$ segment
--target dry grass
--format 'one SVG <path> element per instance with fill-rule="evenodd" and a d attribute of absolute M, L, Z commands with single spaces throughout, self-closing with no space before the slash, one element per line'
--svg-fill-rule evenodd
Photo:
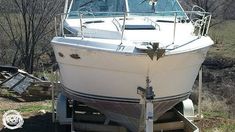
<path fill-rule="evenodd" d="M 202 111 L 203 117 L 201 120 L 197 121 L 196 120 L 196 124 L 200 129 L 200 131 L 205 132 L 235 132 L 235 120 L 233 119 L 229 119 L 229 111 L 232 109 L 229 107 L 230 106 L 226 104 L 227 100 L 222 97 L 218 96 L 215 95 L 208 91 L 204 91 L 202 94 L 202 102 L 201 107 L 202 105 Z M 198 95 L 197 90 L 195 90 L 193 94 Z"/>
<path fill-rule="evenodd" d="M 235 130 L 235 121 L 233 120 L 226 119 L 217 117 L 212 117 L 214 118 L 204 118 L 199 121 L 196 122 L 197 126 L 199 127 L 201 132 L 234 132 Z"/>
<path fill-rule="evenodd" d="M 229 106 L 226 104 L 227 100 L 221 97 L 219 97 L 208 92 L 204 92 L 203 94 L 203 98 L 201 106 L 202 106 L 202 110 L 205 117 L 217 117 L 228 118 L 229 116 Z"/>
<path fill-rule="evenodd" d="M 0 97 L 0 119 L 2 119 L 2 115 L 5 114 L 3 113 L 9 110 L 16 110 L 20 112 L 24 118 L 29 118 L 31 116 L 42 114 L 41 113 L 42 110 L 46 112 L 50 112 L 51 110 L 51 101 L 47 100 L 43 101 L 31 102 L 17 102 L 4 98 Z M 0 122 L 0 128 L 2 128 L 2 122 Z"/>
<path fill-rule="evenodd" d="M 235 30 L 235 20 L 230 20 L 215 26 L 210 29 L 210 35 L 216 44 L 209 50 L 209 56 L 221 56 L 226 57 L 235 58 L 235 36 L 234 38 Z"/>

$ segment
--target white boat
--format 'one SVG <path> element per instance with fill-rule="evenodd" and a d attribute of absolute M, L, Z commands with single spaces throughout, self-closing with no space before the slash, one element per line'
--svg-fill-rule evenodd
<path fill-rule="evenodd" d="M 104 114 L 110 119 L 127 127 L 132 131 L 136 131 L 140 130 L 141 114 L 142 113 L 141 96 L 137 94 L 137 87 L 146 87 L 146 78 L 150 79 L 155 95 L 153 102 L 154 106 L 154 120 L 156 120 L 164 113 L 180 102 L 188 98 L 192 90 L 193 84 L 197 76 L 199 70 L 209 48 L 214 43 L 208 35 L 208 33 L 211 15 L 196 6 L 190 11 L 184 11 L 177 0 L 110 0 L 72 0 L 67 12 L 61 16 L 61 33 L 52 39 L 52 43 L 55 55 L 60 68 L 61 80 L 63 87 L 63 91 L 66 96 L 84 103 L 89 106 L 98 110 Z"/>

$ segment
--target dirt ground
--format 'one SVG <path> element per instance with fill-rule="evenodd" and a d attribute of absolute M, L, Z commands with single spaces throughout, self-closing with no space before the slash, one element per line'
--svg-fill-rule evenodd
<path fill-rule="evenodd" d="M 235 132 L 234 126 L 235 124 L 235 120 L 220 118 L 222 117 L 213 117 L 209 118 L 204 118 L 200 120 L 196 120 L 194 123 L 196 124 L 194 125 L 197 125 L 200 130 L 200 132 Z"/>
<path fill-rule="evenodd" d="M 22 128 L 15 130 L 9 130 L 4 128 L 2 124 L 2 120 L 0 123 L 0 132 L 64 132 L 69 131 L 69 126 L 65 127 L 66 126 L 60 126 L 56 123 L 52 123 L 52 116 L 51 112 L 48 109 L 43 112 L 41 110 L 35 109 L 32 109 L 28 110 L 23 110 L 23 112 L 20 112 L 24 119 L 24 124 Z M 17 102 L 6 98 L 0 97 L 0 119 L 2 119 L 2 116 L 5 110 L 16 109 L 22 110 L 22 108 L 27 107 L 42 106 L 46 104 L 46 105 L 50 105 L 50 101 L 49 103 L 48 100 L 29 102 Z M 205 131 L 205 129 L 215 128 L 219 125 L 223 123 L 226 124 L 235 124 L 235 120 L 229 120 L 217 117 L 212 117 L 210 118 L 205 118 L 201 120 L 196 121 L 195 123 L 201 130 L 203 132 Z"/>
<path fill-rule="evenodd" d="M 28 110 L 21 112 L 20 112 L 24 119 L 24 124 L 22 128 L 13 131 L 16 132 L 53 132 L 57 131 L 57 129 L 58 125 L 52 123 L 52 115 L 50 112 L 41 110 L 37 111 L 38 110 L 32 111 L 34 110 Z M 0 112 L 1 110 L 0 117 L 1 120 L 5 110 L 15 109 L 19 109 L 30 106 L 35 106 L 46 105 L 44 104 L 49 102 L 48 101 L 44 101 L 28 102 L 16 102 L 6 98 L 0 97 Z M 14 132 L 11 130 L 5 129 L 2 124 L 2 120 L 0 123 L 0 131 L 3 132 Z"/>
<path fill-rule="evenodd" d="M 23 127 L 16 130 L 12 130 L 15 132 L 54 132 L 58 129 L 56 129 L 56 125 L 52 123 L 51 118 L 51 113 L 47 113 L 42 115 L 37 115 L 31 114 L 30 117 L 25 117 L 23 114 L 24 118 L 24 123 Z M 11 132 L 13 131 L 5 128 L 2 128 L 1 132 Z"/>

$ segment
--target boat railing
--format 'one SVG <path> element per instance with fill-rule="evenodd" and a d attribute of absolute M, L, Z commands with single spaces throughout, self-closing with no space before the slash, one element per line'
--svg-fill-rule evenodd
<path fill-rule="evenodd" d="M 120 31 L 120 29 L 122 29 L 121 23 L 116 19 L 118 18 L 113 18 L 113 21 L 111 22 L 115 23 L 113 24 L 117 26 L 117 30 Z"/>
<path fill-rule="evenodd" d="M 179 12 L 175 11 L 170 11 L 160 12 L 150 13 L 134 12 L 136 13 L 128 12 L 87 12 L 89 11 L 83 12 L 74 12 L 70 13 L 66 13 L 58 14 L 55 18 L 55 35 L 58 36 L 70 36 L 83 37 L 81 38 L 87 37 L 87 35 L 84 30 L 85 26 L 86 27 L 84 23 L 83 24 L 83 19 L 88 18 L 96 18 L 113 17 L 113 21 L 112 22 L 117 26 L 118 30 L 121 34 L 121 42 L 122 44 L 124 33 L 125 33 L 126 19 L 131 16 L 143 16 L 145 20 L 151 23 L 156 29 L 157 27 L 160 32 L 160 25 L 157 23 L 160 21 L 165 21 L 160 19 L 167 17 L 165 16 L 170 17 L 173 19 L 167 21 L 174 23 L 173 36 L 173 43 L 174 43 L 177 25 L 179 23 L 191 23 L 194 27 L 194 35 L 199 37 L 208 35 L 211 19 L 211 14 L 200 9 L 201 10 L 195 10 L 195 9 L 199 8 L 195 6 L 192 11 Z M 76 31 L 72 31 L 66 27 L 65 19 L 70 18 L 74 17 L 76 18 L 81 20 L 80 21 L 76 27 L 77 27 L 81 28 Z M 155 20 L 151 19 L 155 17 L 159 19 L 160 20 L 153 21 Z M 123 20 L 122 22 L 119 20 Z"/>
<path fill-rule="evenodd" d="M 155 21 L 154 21 L 148 17 L 145 17 L 145 20 L 149 22 L 151 22 L 152 26 L 153 24 L 156 29 L 157 27 L 160 32 L 160 25 Z"/>

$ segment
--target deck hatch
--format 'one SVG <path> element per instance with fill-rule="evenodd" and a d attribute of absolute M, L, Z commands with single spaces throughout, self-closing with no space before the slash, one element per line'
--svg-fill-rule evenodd
<path fill-rule="evenodd" d="M 103 23 L 105 22 L 101 20 L 98 20 L 94 21 L 87 21 L 83 24 L 87 24 L 98 23 Z"/>
<path fill-rule="evenodd" d="M 152 25 L 125 25 L 125 30 L 155 30 L 156 28 Z"/>

